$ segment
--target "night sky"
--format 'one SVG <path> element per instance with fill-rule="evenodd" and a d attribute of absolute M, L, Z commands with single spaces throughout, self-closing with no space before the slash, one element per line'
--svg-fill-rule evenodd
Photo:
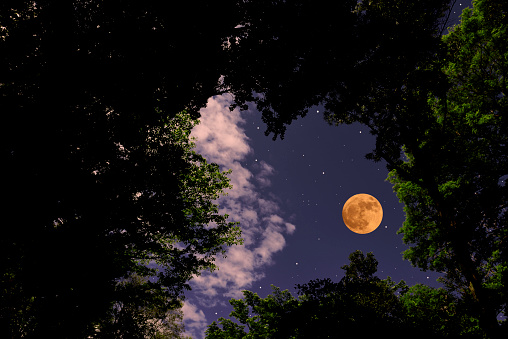
<path fill-rule="evenodd" d="M 329 278 L 338 282 L 344 274 L 340 267 L 348 263 L 348 255 L 354 251 L 373 252 L 379 263 L 377 274 L 382 280 L 389 276 L 396 281 L 404 280 L 409 285 L 421 283 L 435 287 L 441 286 L 436 280 L 440 274 L 420 271 L 402 258 L 402 253 L 407 247 L 396 233 L 405 219 L 403 208 L 387 179 L 388 173 L 385 162 L 376 163 L 365 159 L 365 155 L 373 150 L 375 141 L 368 128 L 359 124 L 330 126 L 323 120 L 323 107 L 312 107 L 305 118 L 301 118 L 288 127 L 284 140 L 274 140 L 264 134 L 266 127 L 261 120 L 261 114 L 251 107 L 249 111 L 229 110 L 231 95 L 209 98 L 208 106 L 202 110 L 201 124 L 194 128 L 193 134 L 196 138 L 197 151 L 223 168 L 233 170 L 230 176 L 234 188 L 218 201 L 222 213 L 229 213 L 231 221 L 239 221 L 246 244 L 229 248 L 227 258 L 217 258 L 218 271 L 202 274 L 191 281 L 192 291 L 187 292 L 183 310 L 187 334 L 195 338 L 202 338 L 207 325 L 221 317 L 229 317 L 232 308 L 227 300 L 242 297 L 241 290 L 251 290 L 264 297 L 271 292 L 270 284 L 296 293 L 295 284 L 302 284 L 318 278 Z M 363 235 L 354 233 L 345 226 L 341 215 L 343 205 L 349 197 L 359 193 L 367 193 L 377 198 L 383 206 L 383 220 L 375 232 Z M 471 1 L 457 1 L 448 27 L 458 22 L 458 16 L 464 7 L 471 6 Z"/>

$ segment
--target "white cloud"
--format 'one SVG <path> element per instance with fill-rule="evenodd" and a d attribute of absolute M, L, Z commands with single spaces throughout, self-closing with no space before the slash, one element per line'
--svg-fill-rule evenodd
<path fill-rule="evenodd" d="M 271 183 L 269 177 L 274 174 L 274 168 L 270 165 L 264 161 L 261 161 L 259 165 L 257 166 L 259 171 L 258 175 L 256 177 L 257 182 L 263 187 L 267 187 L 271 185 Z"/>
<path fill-rule="evenodd" d="M 271 186 L 269 177 L 275 172 L 273 167 L 264 161 L 260 162 L 250 170 L 243 165 L 247 156 L 254 152 L 248 144 L 249 140 L 241 126 L 245 123 L 238 109 L 231 111 L 229 107 L 233 99 L 230 94 L 209 98 L 206 108 L 201 110 L 201 123 L 194 127 L 191 135 L 196 138 L 196 151 L 204 156 L 208 161 L 218 163 L 223 170 L 232 169 L 230 177 L 233 189 L 228 191 L 228 195 L 219 199 L 220 212 L 229 214 L 231 221 L 239 221 L 245 245 L 229 247 L 226 259 L 219 255 L 215 261 L 219 269 L 213 272 L 205 272 L 191 280 L 192 292 L 186 296 L 195 304 L 188 304 L 197 307 L 212 307 L 225 298 L 242 298 L 241 290 L 250 289 L 254 282 L 264 277 L 263 268 L 273 263 L 273 255 L 283 249 L 286 243 L 285 236 L 294 232 L 295 226 L 285 221 L 280 213 L 278 204 L 268 196 L 262 196 L 259 189 Z M 196 309 L 189 307 L 189 317 L 184 310 L 185 325 L 194 331 L 193 338 L 201 338 L 206 327 L 201 317 L 196 317 Z M 201 335 L 197 336 L 195 332 L 201 327 Z"/>
<path fill-rule="evenodd" d="M 194 338 L 202 336 L 203 329 L 208 325 L 204 312 L 191 303 L 187 301 L 185 301 L 182 308 L 183 313 L 186 320 L 185 325 L 185 335 Z"/>
<path fill-rule="evenodd" d="M 192 135 L 198 139 L 197 146 L 197 151 L 206 157 L 209 161 L 214 162 L 227 167 L 243 158 L 252 151 L 248 143 L 248 139 L 240 125 L 244 120 L 240 115 L 238 109 L 231 111 L 229 107 L 232 101 L 232 96 L 227 94 L 225 95 L 217 96 L 209 99 L 206 108 L 201 109 L 201 123 L 193 129 Z"/>
<path fill-rule="evenodd" d="M 285 223 L 285 224 L 287 231 L 288 234 L 292 234 L 295 231 L 296 227 L 296 226 L 290 223 Z"/>

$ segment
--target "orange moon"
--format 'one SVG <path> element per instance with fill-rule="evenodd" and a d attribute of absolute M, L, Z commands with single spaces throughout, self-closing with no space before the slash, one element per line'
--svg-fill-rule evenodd
<path fill-rule="evenodd" d="M 356 194 L 348 199 L 344 205 L 342 212 L 342 217 L 345 224 L 351 231 L 360 234 L 366 234 L 375 230 L 381 223 L 383 216 L 382 206 L 376 198 L 368 194 Z"/>

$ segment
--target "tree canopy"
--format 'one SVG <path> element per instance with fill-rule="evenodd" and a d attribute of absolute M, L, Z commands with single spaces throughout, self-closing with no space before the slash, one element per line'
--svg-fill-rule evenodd
<path fill-rule="evenodd" d="M 501 312 L 506 313 L 506 284 L 508 275 L 506 216 L 508 192 L 503 179 L 508 174 L 507 141 L 507 86 L 508 64 L 506 4 L 502 2 L 482 0 L 474 2 L 474 10 L 467 9 L 463 12 L 460 24 L 442 39 L 447 47 L 447 53 L 439 67 L 450 83 L 447 91 L 442 94 L 429 90 L 427 110 L 433 122 L 403 145 L 408 160 L 393 169 L 389 177 L 400 200 L 405 204 L 406 220 L 399 232 L 404 234 L 404 241 L 411 246 L 403 255 L 416 266 L 446 273 L 445 281 L 448 287 L 471 299 L 473 309 L 481 318 L 482 326 L 489 333 L 496 328 L 496 317 Z"/>
<path fill-rule="evenodd" d="M 469 318 L 462 313 L 458 300 L 443 288 L 436 289 L 423 285 L 407 286 L 404 281 L 396 283 L 389 278 L 382 280 L 376 276 L 378 262 L 372 253 L 365 255 L 360 251 L 355 251 L 349 255 L 350 264 L 342 267 L 345 271 L 345 275 L 338 283 L 328 279 L 317 279 L 303 285 L 297 285 L 299 297 L 295 297 L 287 290 L 283 291 L 272 285 L 273 292 L 263 299 L 251 291 L 244 291 L 244 299 L 230 299 L 233 310 L 229 316 L 235 320 L 222 318 L 210 325 L 206 332 L 208 339 L 237 338 L 326 338 L 342 336 L 354 336 L 364 338 L 386 333 L 395 338 L 405 338 L 409 335 L 418 338 L 448 338 L 460 335 L 480 338 L 476 319 Z"/>
<path fill-rule="evenodd" d="M 185 329 L 183 323 L 183 313 L 181 309 L 172 307 L 168 307 L 168 304 L 175 304 L 175 300 L 169 299 L 163 290 L 157 289 L 150 285 L 148 279 L 137 275 L 132 275 L 118 283 L 116 294 L 117 299 L 114 304 L 112 312 L 99 322 L 94 325 L 95 333 L 87 338 L 136 338 L 143 339 L 147 338 L 166 339 L 172 339 L 183 338 L 183 333 Z"/>
<path fill-rule="evenodd" d="M 3 116 L 2 153 L 5 198 L 0 249 L 0 336 L 85 337 L 125 296 L 125 286 L 120 283 L 135 276 L 143 278 L 140 289 L 163 298 L 166 309 L 179 306 L 181 295 L 192 275 L 214 267 L 213 258 L 229 245 L 239 242 L 239 228 L 220 214 L 214 201 L 230 187 L 227 174 L 193 151 L 190 130 L 197 122 L 198 111 L 216 91 L 222 52 L 222 39 L 233 26 L 229 12 L 234 2 L 222 9 L 204 0 L 178 4 L 162 1 L 18 1 L 7 0 L 0 3 L 0 105 Z M 218 14 L 226 16 L 219 23 L 214 19 Z M 182 13 L 192 12 L 192 20 Z"/>
<path fill-rule="evenodd" d="M 214 255 L 225 251 L 224 246 L 239 243 L 239 228 L 218 212 L 218 207 L 214 202 L 229 185 L 226 173 L 219 171 L 218 165 L 208 163 L 192 150 L 193 144 L 188 138 L 194 122 L 183 112 L 160 126 L 148 126 L 138 132 L 145 137 L 143 143 L 125 146 L 112 138 L 101 145 L 110 148 L 110 158 L 94 159 L 93 148 L 81 143 L 52 167 L 16 168 L 14 154 L 10 169 L 21 171 L 11 175 L 16 179 L 22 172 L 25 182 L 10 192 L 11 213 L 21 209 L 21 201 L 29 201 L 36 197 L 26 197 L 27 192 L 37 192 L 41 201 L 23 216 L 19 214 L 10 215 L 12 223 L 1 238 L 2 264 L 2 288 L 9 292 L 2 295 L 2 329 L 12 331 L 11 336 L 21 335 L 20 321 L 38 334 L 49 333 L 55 336 L 89 330 L 90 325 L 107 313 L 123 294 L 117 282 L 134 274 L 149 279 L 142 286 L 147 292 L 164 295 L 167 309 L 178 306 L 178 300 L 192 275 L 214 267 Z M 18 303 L 25 304 L 30 320 L 24 311 L 18 316 Z M 102 127 L 106 136 L 109 118 Z"/>
<path fill-rule="evenodd" d="M 246 1 L 237 33 L 227 41 L 228 62 L 224 72 L 224 87 L 234 93 L 237 104 L 241 105 L 248 101 L 255 101 L 267 125 L 267 134 L 273 133 L 275 138 L 284 135 L 285 126 L 295 119 L 306 114 L 308 108 L 319 103 L 324 104 L 329 121 L 336 123 L 350 123 L 356 121 L 379 127 L 375 132 L 388 134 L 399 133 L 397 128 L 389 126 L 394 122 L 393 117 L 404 96 L 416 96 L 415 87 L 438 86 L 441 78 L 440 72 L 423 66 L 439 58 L 442 46 L 440 34 L 445 28 L 445 16 L 450 1 L 442 0 L 412 1 L 392 0 L 355 1 L 301 1 Z M 396 123 L 403 127 L 404 120 Z"/>

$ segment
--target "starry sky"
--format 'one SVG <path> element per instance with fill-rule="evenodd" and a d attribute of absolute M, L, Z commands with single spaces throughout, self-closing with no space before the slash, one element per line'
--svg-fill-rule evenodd
<path fill-rule="evenodd" d="M 220 270 L 204 273 L 191 281 L 192 291 L 188 291 L 183 309 L 187 334 L 198 339 L 203 338 L 206 326 L 220 317 L 228 317 L 233 308 L 227 301 L 232 298 L 242 298 L 242 290 L 253 291 L 264 297 L 271 292 L 270 284 L 296 293 L 295 285 L 319 278 L 329 278 L 338 282 L 344 274 L 340 267 L 348 263 L 348 255 L 354 251 L 373 252 L 379 263 L 377 274 L 382 280 L 389 276 L 396 281 L 404 280 L 408 285 L 422 283 L 435 287 L 441 286 L 436 280 L 440 275 L 434 272 L 422 272 L 403 259 L 401 253 L 408 247 L 402 243 L 402 235 L 395 234 L 405 220 L 403 208 L 387 179 L 388 172 L 384 162 L 375 163 L 363 157 L 374 148 L 375 138 L 364 125 L 358 124 L 331 126 L 324 121 L 321 106 L 312 107 L 305 118 L 301 118 L 288 127 L 284 140 L 275 141 L 264 135 L 265 127 L 260 114 L 251 106 L 248 111 L 228 110 L 233 98 L 227 94 L 209 99 L 207 106 L 201 110 L 201 123 L 193 129 L 192 135 L 196 138 L 196 150 L 210 161 L 219 164 L 223 170 L 232 169 L 230 176 L 233 189 L 218 201 L 221 212 L 229 214 L 231 221 L 240 221 L 245 245 L 229 247 L 226 258 L 218 257 L 216 262 Z M 349 197 L 359 193 L 367 193 L 377 198 L 383 206 L 383 221 L 374 232 L 363 235 L 353 233 L 344 225 L 341 214 L 343 205 Z M 458 0 L 455 4 L 448 27 L 459 22 L 458 16 L 464 7 L 471 6 L 471 2 Z"/>

